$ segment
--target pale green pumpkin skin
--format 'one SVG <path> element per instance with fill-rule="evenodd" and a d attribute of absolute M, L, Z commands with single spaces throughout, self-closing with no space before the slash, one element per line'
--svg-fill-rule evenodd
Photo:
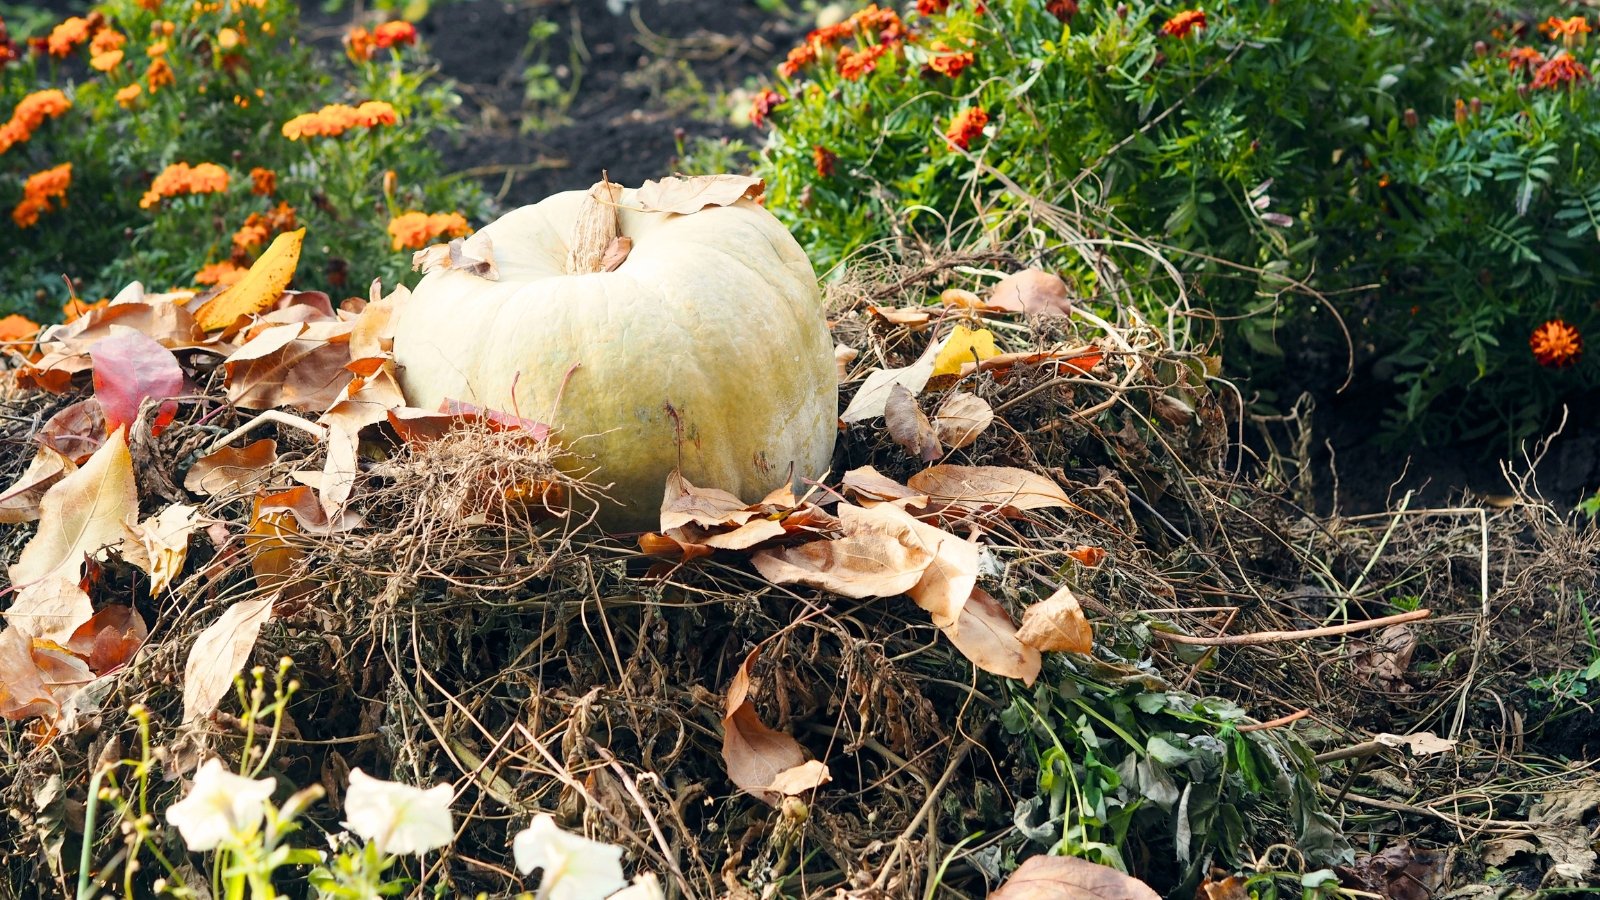
<path fill-rule="evenodd" d="M 449 398 L 549 423 L 595 485 L 611 484 L 599 523 L 609 531 L 656 529 L 666 476 L 678 467 L 692 484 L 724 489 L 754 502 L 790 477 L 820 477 L 829 465 L 836 434 L 838 373 L 815 274 L 801 247 L 771 213 L 747 200 L 685 216 L 635 211 L 635 190 L 622 194 L 621 233 L 634 241 L 630 256 L 614 272 L 564 275 L 570 235 L 585 192 L 566 192 L 512 212 L 478 232 L 490 240 L 500 279 L 493 282 L 458 270 L 429 272 L 399 308 L 393 347 L 402 388 L 409 404 L 433 411 Z"/>

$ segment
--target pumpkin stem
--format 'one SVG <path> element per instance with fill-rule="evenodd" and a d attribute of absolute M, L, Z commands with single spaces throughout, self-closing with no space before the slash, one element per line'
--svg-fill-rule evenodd
<path fill-rule="evenodd" d="M 607 250 L 620 234 L 620 220 L 616 206 L 620 196 L 621 187 L 610 182 L 607 174 L 603 171 L 602 180 L 593 185 L 583 202 L 575 222 L 569 245 L 567 268 L 568 274 L 583 274 L 599 272 L 605 268 Z"/>

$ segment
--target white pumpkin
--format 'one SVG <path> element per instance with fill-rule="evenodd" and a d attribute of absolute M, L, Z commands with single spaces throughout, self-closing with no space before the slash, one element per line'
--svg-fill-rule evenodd
<path fill-rule="evenodd" d="M 411 405 L 434 410 L 449 398 L 549 423 L 598 485 L 611 484 L 599 523 L 610 531 L 657 528 L 665 479 L 677 467 L 692 484 L 724 489 L 753 502 L 794 475 L 817 478 L 828 467 L 836 434 L 838 384 L 832 344 L 814 271 L 798 243 L 770 213 L 749 199 L 687 215 L 640 211 L 634 189 L 615 194 L 620 215 L 595 230 L 595 191 L 562 193 L 510 213 L 475 234 L 473 244 L 489 243 L 498 281 L 453 268 L 430 271 L 400 307 L 393 345 L 402 388 Z M 571 266 L 593 269 L 616 230 L 633 244 L 625 260 L 612 271 L 571 272 Z"/>

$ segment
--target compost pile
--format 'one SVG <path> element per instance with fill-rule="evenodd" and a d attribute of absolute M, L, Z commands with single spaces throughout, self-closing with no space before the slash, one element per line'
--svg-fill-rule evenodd
<path fill-rule="evenodd" d="M 1050 254 L 994 250 L 860 259 L 829 288 L 841 376 L 841 432 L 830 475 L 753 502 L 672 478 L 657 533 L 602 537 L 584 526 L 606 483 L 541 423 L 468 406 L 412 410 L 398 392 L 387 342 L 397 295 L 376 284 L 367 299 L 294 292 L 268 271 L 221 295 L 147 294 L 138 287 L 10 352 L 0 429 L 2 561 L 13 584 L 0 643 L 1 784 L 0 854 L 9 884 L 72 885 L 95 770 L 148 753 L 163 808 L 202 759 L 270 746 L 269 771 L 292 786 L 323 785 L 329 798 L 308 815 L 306 845 L 339 826 L 339 797 L 353 768 L 414 784 L 453 783 L 458 832 L 452 848 L 413 873 L 457 897 L 532 889 L 511 866 L 509 835 L 543 810 L 571 829 L 626 847 L 629 871 L 653 871 L 678 896 L 984 896 L 1029 857 L 1055 850 L 1125 870 L 1169 896 L 1242 897 L 1280 878 L 1289 891 L 1335 881 L 1386 896 L 1483 895 L 1488 872 L 1521 889 L 1582 884 L 1596 875 L 1588 836 L 1600 798 L 1600 779 L 1562 761 L 1600 752 L 1594 721 L 1565 704 L 1590 658 L 1599 538 L 1542 504 L 1533 485 L 1497 503 L 1343 516 L 1313 509 L 1305 467 L 1314 438 L 1294 422 L 1251 417 L 1239 388 L 1174 323 L 1151 323 L 1124 302 L 1109 260 L 1093 297 L 1057 278 Z M 281 661 L 297 685 L 269 742 L 261 722 L 245 722 L 234 676 Z M 121 884 L 130 839 L 102 805 L 89 852 L 100 880 Z"/>

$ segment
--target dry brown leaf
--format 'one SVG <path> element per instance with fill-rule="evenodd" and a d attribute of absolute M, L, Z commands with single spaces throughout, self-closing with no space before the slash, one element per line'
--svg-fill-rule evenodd
<path fill-rule="evenodd" d="M 193 645 L 185 666 L 184 676 L 182 723 L 189 723 L 214 711 L 222 699 L 232 691 L 234 677 L 248 660 L 257 640 L 261 627 L 271 618 L 275 595 L 236 602 L 200 634 Z"/>
<path fill-rule="evenodd" d="M 908 506 L 921 507 L 927 505 L 929 498 L 881 474 L 869 464 L 846 472 L 840 485 L 844 491 L 863 501 L 893 502 L 904 507 Z"/>
<path fill-rule="evenodd" d="M 457 270 L 491 281 L 499 281 L 499 272 L 495 262 L 491 238 L 483 234 L 475 234 L 465 238 L 456 238 L 445 244 L 435 244 L 413 253 L 412 270 L 427 273 L 437 270 Z"/>
<path fill-rule="evenodd" d="M 998 601 L 982 589 L 974 587 L 959 609 L 959 617 L 953 625 L 940 627 L 944 634 L 961 653 L 978 668 L 995 675 L 1021 680 L 1030 687 L 1041 671 L 1042 661 L 1039 651 L 1022 643 L 1010 615 Z"/>
<path fill-rule="evenodd" d="M 259 313 L 276 303 L 295 273 L 305 233 L 303 228 L 279 234 L 239 281 L 198 308 L 194 317 L 197 324 L 206 331 L 227 329 L 239 319 Z"/>
<path fill-rule="evenodd" d="M 703 540 L 704 545 L 713 549 L 740 550 L 748 549 L 768 540 L 786 535 L 788 531 L 780 521 L 769 518 L 758 518 L 751 520 L 731 531 L 709 535 Z"/>
<path fill-rule="evenodd" d="M 891 509 L 901 516 L 915 537 L 923 546 L 931 548 L 934 557 L 918 582 L 906 592 L 918 606 L 929 614 L 935 626 L 945 628 L 962 620 L 962 612 L 975 588 L 980 564 L 980 551 L 978 545 L 961 539 L 936 527 L 917 520 L 902 509 L 891 504 L 883 504 L 883 509 Z"/>
<path fill-rule="evenodd" d="M 1041 651 L 1057 651 L 1087 654 L 1092 652 L 1092 629 L 1076 598 L 1069 589 L 1062 587 L 1046 600 L 1033 604 L 1024 611 L 1018 638 L 1022 643 Z"/>
<path fill-rule="evenodd" d="M 770 728 L 761 721 L 749 696 L 751 669 L 759 653 L 759 647 L 748 655 L 735 673 L 728 690 L 723 721 L 724 735 L 722 751 L 730 779 L 740 789 L 757 797 L 771 805 L 777 805 L 784 793 L 772 787 L 776 783 L 787 787 L 794 777 L 791 773 L 807 764 L 804 750 L 793 737 Z M 817 780 L 813 787 L 828 778 L 824 765 L 821 771 L 807 770 Z"/>
<path fill-rule="evenodd" d="M 311 488 L 304 486 L 298 486 L 287 490 L 260 497 L 257 509 L 259 514 L 286 512 L 292 515 L 300 531 L 321 535 L 325 535 L 348 531 L 358 527 L 363 523 L 362 516 L 348 511 L 330 517 Z"/>
<path fill-rule="evenodd" d="M 346 366 L 350 361 L 348 342 L 353 322 L 313 324 L 292 323 L 266 328 L 224 360 L 229 400 L 237 405 L 251 409 L 267 409 L 289 405 L 308 412 L 322 413 L 335 402 L 353 376 Z"/>
<path fill-rule="evenodd" d="M 976 395 L 965 392 L 956 392 L 947 397 L 933 417 L 932 424 L 939 440 L 951 449 L 961 449 L 975 442 L 994 420 L 994 414 L 989 403 Z"/>
<path fill-rule="evenodd" d="M 242 448 L 225 447 L 198 459 L 185 475 L 183 487 L 192 492 L 212 496 L 223 496 L 253 492 L 270 477 L 272 465 L 276 462 L 276 442 L 265 437 Z"/>
<path fill-rule="evenodd" d="M 59 410 L 44 424 L 34 436 L 35 441 L 60 453 L 80 466 L 103 445 L 109 432 L 103 410 L 97 398 L 90 397 Z"/>
<path fill-rule="evenodd" d="M 886 428 L 892 439 L 914 457 L 929 462 L 936 460 L 943 456 L 943 451 L 933 425 L 922 411 L 914 396 L 903 385 L 895 384 L 890 387 L 890 393 L 884 408 L 884 417 Z"/>
<path fill-rule="evenodd" d="M 681 530 L 675 530 L 675 536 L 655 533 L 646 533 L 639 536 L 638 541 L 641 552 L 648 556 L 680 558 L 685 562 L 710 555 L 713 549 L 695 540 L 684 538 Z"/>
<path fill-rule="evenodd" d="M 993 508 L 1010 509 L 1021 511 L 1051 507 L 1076 507 L 1057 484 L 1047 477 L 1014 467 L 936 465 L 914 475 L 908 480 L 908 488 L 927 495 L 933 501 L 974 511 Z"/>
<path fill-rule="evenodd" d="M 189 539 L 202 521 L 198 508 L 184 504 L 173 504 L 135 526 L 125 526 L 126 536 L 122 547 L 123 557 L 150 575 L 150 593 L 153 598 L 164 590 L 181 571 L 187 557 Z"/>
<path fill-rule="evenodd" d="M 1079 545 L 1073 549 L 1065 552 L 1068 556 L 1083 565 L 1092 568 L 1099 565 L 1107 555 L 1105 550 L 1101 547 L 1088 545 Z"/>
<path fill-rule="evenodd" d="M 43 715 L 52 715 L 58 711 L 58 707 L 45 683 L 41 672 L 32 655 L 32 638 L 21 629 L 7 628 L 0 632 L 0 717 L 17 721 Z"/>
<path fill-rule="evenodd" d="M 819 760 L 810 760 L 798 766 L 779 773 L 768 786 L 769 790 L 785 796 L 796 796 L 813 790 L 831 781 L 831 774 L 827 766 Z"/>
<path fill-rule="evenodd" d="M 40 638 L 57 642 L 66 642 L 77 628 L 93 616 L 93 604 L 76 579 L 62 575 L 19 589 L 10 606 L 3 615 L 11 630 L 19 630 L 31 638 Z"/>
<path fill-rule="evenodd" d="M 147 627 L 142 617 L 131 606 L 111 605 L 103 608 L 76 629 L 66 641 L 66 648 L 87 662 L 90 669 L 98 676 L 107 674 L 131 660 L 148 636 Z"/>
<path fill-rule="evenodd" d="M 1050 316 L 1069 316 L 1073 308 L 1066 284 L 1059 276 L 1036 269 L 1026 269 L 1008 276 L 996 284 L 991 290 L 988 302 L 992 307 L 1033 315 Z"/>
<path fill-rule="evenodd" d="M 73 461 L 50 446 L 40 446 L 28 467 L 11 486 L 0 492 L 0 524 L 19 524 L 39 518 L 39 505 L 46 491 L 63 477 L 78 469 Z"/>
<path fill-rule="evenodd" d="M 99 554 L 104 548 L 121 545 L 124 526 L 138 514 L 138 500 L 132 465 L 124 431 L 118 429 L 80 469 L 61 479 L 46 492 L 40 503 L 39 528 L 9 571 L 12 585 L 19 589 L 59 576 L 77 581 L 85 555 Z"/>
<path fill-rule="evenodd" d="M 904 326 L 914 331 L 919 330 L 928 325 L 936 311 L 925 307 L 903 307 L 869 306 L 868 311 L 888 324 Z"/>
<path fill-rule="evenodd" d="M 627 236 L 619 235 L 611 240 L 605 249 L 601 259 L 601 272 L 613 272 L 626 261 L 631 252 L 633 245 L 633 239 Z"/>
<path fill-rule="evenodd" d="M 659 181 L 646 181 L 637 191 L 636 200 L 645 211 L 692 214 L 708 207 L 731 205 L 743 199 L 758 200 L 765 191 L 764 181 L 756 177 L 728 174 L 664 178 Z"/>
<path fill-rule="evenodd" d="M 968 360 L 962 364 L 960 375 L 964 378 L 979 370 L 993 373 L 997 379 L 1003 380 L 1012 368 L 1020 366 L 1039 366 L 1060 375 L 1088 375 L 1104 358 L 1104 352 L 1094 347 L 1040 352 L 1029 351 L 1012 353 L 1003 353 L 978 362 Z"/>
<path fill-rule="evenodd" d="M 249 559 L 257 583 L 262 589 L 279 591 L 286 601 L 298 599 L 313 589 L 305 580 L 296 580 L 295 569 L 304 552 L 291 538 L 301 532 L 294 516 L 285 511 L 263 511 L 264 497 L 258 497 L 254 503 L 252 519 L 243 542 L 245 552 Z"/>
<path fill-rule="evenodd" d="M 859 355 L 859 351 L 855 349 L 842 344 L 835 344 L 834 353 L 838 378 L 842 382 L 847 380 L 849 367 Z"/>
<path fill-rule="evenodd" d="M 930 341 L 929 345 L 915 362 L 908 366 L 894 369 L 876 369 L 868 374 L 840 418 L 843 423 L 850 424 L 882 415 L 892 387 L 896 385 L 902 386 L 914 395 L 919 395 L 933 374 L 934 360 L 941 345 L 939 341 Z"/>
<path fill-rule="evenodd" d="M 666 532 L 691 523 L 706 526 L 741 524 L 760 514 L 759 508 L 752 508 L 737 496 L 719 489 L 698 487 L 690 483 L 675 469 L 668 476 L 661 508 L 661 530 Z"/>
<path fill-rule="evenodd" d="M 1108 866 L 1073 857 L 1036 856 L 1025 860 L 1000 887 L 989 895 L 989 900 L 1160 900 L 1160 895 L 1143 882 Z"/>
<path fill-rule="evenodd" d="M 934 560 L 937 546 L 924 541 L 911 526 L 918 523 L 902 510 L 886 503 L 868 509 L 841 503 L 838 512 L 844 536 L 834 540 L 816 541 L 794 547 L 758 551 L 751 559 L 761 575 L 774 584 L 802 583 L 851 598 L 890 597 L 908 592 L 919 583 Z"/>

